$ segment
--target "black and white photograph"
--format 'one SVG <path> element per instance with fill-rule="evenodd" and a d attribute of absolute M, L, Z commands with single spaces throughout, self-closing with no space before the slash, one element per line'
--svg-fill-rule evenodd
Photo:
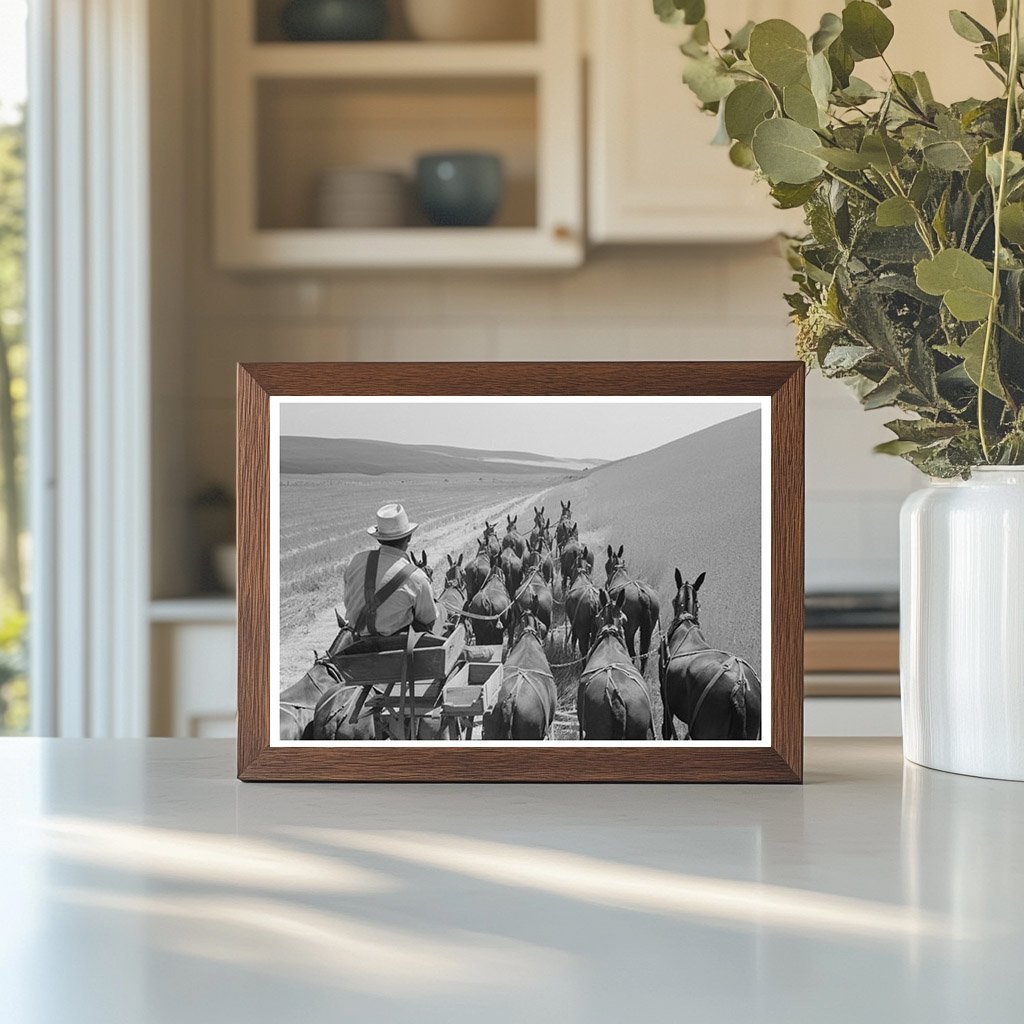
<path fill-rule="evenodd" d="M 637 744 L 666 741 L 705 745 L 757 745 L 769 742 L 770 637 L 767 455 L 769 404 L 759 398 L 276 398 L 271 404 L 271 679 L 278 681 L 270 716 L 276 744 L 514 742 Z"/>

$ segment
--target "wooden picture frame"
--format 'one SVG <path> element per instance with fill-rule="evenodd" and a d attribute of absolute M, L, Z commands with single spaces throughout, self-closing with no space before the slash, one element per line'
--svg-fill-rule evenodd
<path fill-rule="evenodd" d="M 239 364 L 237 373 L 238 617 L 238 778 L 245 781 L 644 782 L 791 783 L 803 781 L 804 367 L 799 361 L 772 362 L 509 363 L 299 363 Z M 770 736 L 762 746 L 716 746 L 659 742 L 614 748 L 548 743 L 523 748 L 517 745 L 347 743 L 288 747 L 271 743 L 271 571 L 271 399 L 276 396 L 604 396 L 612 399 L 649 396 L 762 397 L 770 414 L 770 646 Z"/>

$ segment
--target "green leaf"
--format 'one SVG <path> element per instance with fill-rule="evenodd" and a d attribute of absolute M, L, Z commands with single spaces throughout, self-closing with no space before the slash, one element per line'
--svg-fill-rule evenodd
<path fill-rule="evenodd" d="M 797 185 L 786 183 L 779 183 L 772 186 L 771 194 L 779 209 L 791 209 L 802 207 L 816 192 L 818 185 L 817 181 Z"/>
<path fill-rule="evenodd" d="M 862 60 L 879 57 L 885 52 L 894 35 L 894 25 L 879 8 L 865 0 L 853 0 L 843 10 L 843 39 Z"/>
<path fill-rule="evenodd" d="M 752 21 L 748 21 L 743 27 L 730 35 L 729 42 L 725 45 L 724 49 L 740 53 L 746 53 L 749 47 L 751 33 L 756 23 Z"/>
<path fill-rule="evenodd" d="M 970 195 L 976 196 L 986 184 L 986 170 L 988 151 L 986 147 L 982 147 L 971 160 L 966 181 L 966 186 Z"/>
<path fill-rule="evenodd" d="M 820 147 L 813 151 L 818 156 L 825 160 L 831 165 L 845 171 L 854 171 L 863 170 L 871 166 L 870 159 L 858 152 L 851 150 L 829 147 Z"/>
<path fill-rule="evenodd" d="M 748 58 L 757 71 L 773 84 L 783 87 L 796 83 L 805 73 L 809 52 L 807 39 L 795 26 L 781 19 L 770 19 L 755 26 L 751 33 Z"/>
<path fill-rule="evenodd" d="M 823 127 L 824 123 L 823 115 L 807 81 L 803 81 L 786 86 L 783 90 L 783 106 L 786 114 L 790 119 L 807 128 L 816 129 Z"/>
<path fill-rule="evenodd" d="M 913 72 L 912 77 L 917 87 L 918 94 L 926 104 L 934 103 L 934 97 L 929 80 L 925 72 L 921 71 Z"/>
<path fill-rule="evenodd" d="M 891 406 L 897 402 L 902 389 L 901 382 L 898 376 L 894 374 L 862 397 L 861 401 L 866 411 Z"/>
<path fill-rule="evenodd" d="M 995 36 L 979 22 L 964 11 L 949 10 L 949 19 L 954 31 L 963 38 L 975 44 L 980 44 L 987 41 L 991 42 L 995 40 Z"/>
<path fill-rule="evenodd" d="M 682 79 L 701 102 L 707 104 L 720 101 L 729 95 L 736 86 L 734 79 L 727 73 L 717 60 L 705 59 L 691 59 L 687 63 Z"/>
<path fill-rule="evenodd" d="M 971 166 L 971 157 L 960 142 L 941 140 L 925 144 L 922 148 L 922 153 L 925 160 L 934 167 L 940 170 L 951 171 L 961 171 L 968 170 Z"/>
<path fill-rule="evenodd" d="M 840 91 L 844 101 L 854 105 L 858 105 L 876 98 L 880 95 L 870 84 L 855 76 L 850 76 L 848 85 Z"/>
<path fill-rule="evenodd" d="M 662 22 L 669 24 L 682 24 L 695 25 L 705 17 L 705 0 L 653 0 L 653 10 Z"/>
<path fill-rule="evenodd" d="M 819 148 L 820 140 L 815 132 L 787 119 L 778 118 L 762 122 L 754 132 L 752 147 L 755 157 L 762 172 L 773 183 L 804 184 L 818 178 L 826 166 L 825 161 L 814 152 Z"/>
<path fill-rule="evenodd" d="M 850 85 L 852 72 L 855 66 L 855 55 L 842 36 L 827 49 L 828 60 L 837 88 L 845 89 Z"/>
<path fill-rule="evenodd" d="M 826 124 L 831 92 L 833 87 L 833 77 L 826 55 L 820 54 L 811 57 L 806 64 L 811 91 L 819 108 L 823 114 L 822 125 Z"/>
<path fill-rule="evenodd" d="M 914 451 L 920 447 L 919 443 L 914 441 L 900 440 L 892 440 L 875 445 L 873 451 L 877 454 L 883 454 L 901 456 L 909 452 Z"/>
<path fill-rule="evenodd" d="M 731 138 L 749 145 L 756 127 L 775 110 L 775 99 L 769 88 L 761 82 L 747 82 L 739 84 L 725 101 L 725 126 Z"/>
<path fill-rule="evenodd" d="M 946 249 L 930 259 L 922 260 L 915 268 L 917 284 L 920 289 L 930 295 L 942 296 L 947 307 L 954 317 L 964 322 L 973 322 L 986 318 L 989 312 L 992 273 L 982 261 L 960 249 Z"/>
<path fill-rule="evenodd" d="M 980 386 L 982 365 L 984 352 L 985 325 L 981 325 L 959 346 L 939 346 L 938 351 L 953 358 L 962 360 L 964 370 L 975 386 Z M 990 345 L 989 357 L 985 374 L 985 391 L 998 398 L 1005 400 L 1005 392 L 998 378 L 995 362 L 995 342 Z"/>
<path fill-rule="evenodd" d="M 841 18 L 831 13 L 827 13 L 821 16 L 819 29 L 811 36 L 811 43 L 812 53 L 816 55 L 828 49 L 835 40 L 839 38 L 843 30 L 843 23 Z"/>
<path fill-rule="evenodd" d="M 881 228 L 911 226 L 917 222 L 917 216 L 914 206 L 909 200 L 899 196 L 895 196 L 885 200 L 876 208 L 875 221 L 877 226 Z"/>
<path fill-rule="evenodd" d="M 730 149 L 729 156 L 731 163 L 736 166 L 748 170 L 757 170 L 758 168 L 753 152 L 749 145 L 741 141 L 735 141 Z"/>
<path fill-rule="evenodd" d="M 870 166 L 884 173 L 892 173 L 903 159 L 904 153 L 902 147 L 892 138 L 878 134 L 871 134 L 864 137 L 861 145 L 860 152 L 869 162 Z"/>
<path fill-rule="evenodd" d="M 1013 191 L 1016 186 L 1016 182 L 1024 175 L 1024 157 L 1012 150 L 1007 154 L 1006 165 L 1006 176 L 1008 191 Z M 998 189 L 1003 166 L 1003 152 L 997 152 L 988 157 L 986 164 L 986 178 L 994 191 Z"/>
<path fill-rule="evenodd" d="M 1024 246 L 1024 203 L 1012 203 L 1003 208 L 1001 220 L 1001 235 L 1005 240 L 1017 245 Z"/>
<path fill-rule="evenodd" d="M 927 164 L 922 164 L 919 170 L 915 176 L 908 194 L 908 196 L 914 204 L 921 206 L 929 194 L 934 181 L 934 177 L 933 173 Z"/>

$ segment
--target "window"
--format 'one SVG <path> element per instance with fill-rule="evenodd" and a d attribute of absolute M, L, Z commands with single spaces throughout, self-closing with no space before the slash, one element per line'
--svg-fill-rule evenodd
<path fill-rule="evenodd" d="M 26 0 L 0 0 L 0 734 L 21 734 L 29 729 L 29 702 L 26 647 L 27 625 L 26 562 L 30 555 L 26 528 L 25 453 L 27 409 L 25 315 L 25 210 Z"/>

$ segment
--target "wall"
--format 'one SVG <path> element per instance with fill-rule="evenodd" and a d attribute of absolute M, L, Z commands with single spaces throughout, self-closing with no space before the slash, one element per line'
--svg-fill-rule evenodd
<path fill-rule="evenodd" d="M 185 100 L 180 123 L 163 125 L 164 132 L 180 131 L 184 143 L 180 168 L 186 212 L 182 244 L 184 361 L 180 381 L 169 367 L 157 393 L 158 407 L 179 409 L 180 431 L 172 431 L 161 459 L 174 466 L 173 444 L 180 440 L 186 490 L 233 477 L 234 363 L 241 360 L 684 359 L 792 358 L 792 334 L 781 297 L 789 276 L 772 243 L 757 247 L 654 248 L 595 252 L 587 266 L 572 273 L 366 273 L 339 275 L 243 277 L 216 272 L 209 261 L 207 82 L 203 6 L 199 0 L 184 3 L 186 64 Z M 839 384 L 808 379 L 807 458 L 809 588 L 896 586 L 897 580 L 897 511 L 903 496 L 917 484 L 915 471 L 897 460 L 871 455 L 871 446 L 884 438 L 885 413 L 866 415 Z M 181 559 L 168 557 L 156 574 L 158 594 L 181 586 Z M 186 510 L 163 507 L 156 515 L 181 522 Z"/>

